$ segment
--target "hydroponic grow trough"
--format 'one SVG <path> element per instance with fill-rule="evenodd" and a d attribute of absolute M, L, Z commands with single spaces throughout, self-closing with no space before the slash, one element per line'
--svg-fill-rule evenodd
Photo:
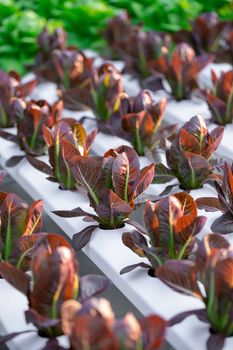
<path fill-rule="evenodd" d="M 167 319 L 182 311 L 202 307 L 202 302 L 190 297 L 181 295 L 173 291 L 156 278 L 149 277 L 144 269 L 138 269 L 128 274 L 121 276 L 118 272 L 124 267 L 139 262 L 140 258 L 121 243 L 121 233 L 132 229 L 129 225 L 124 228 L 117 230 L 102 230 L 98 228 L 92 237 L 89 243 L 83 250 L 92 261 L 106 274 L 127 298 L 145 315 L 157 313 Z M 64 231 L 70 237 L 87 225 L 81 218 L 65 219 L 56 216 L 50 211 L 60 209 L 70 209 L 80 206 L 87 211 L 91 211 L 86 196 L 79 193 L 68 191 L 61 191 L 56 183 L 52 183 L 46 180 L 46 176 L 31 166 L 27 161 L 23 160 L 18 166 L 6 169 L 19 185 L 34 199 L 43 199 L 45 203 L 45 209 L 48 214 Z M 4 281 L 1 282 L 0 296 L 0 326 L 1 334 L 26 329 L 33 329 L 33 326 L 24 324 L 23 314 L 27 306 L 25 298 Z M 178 350 L 206 350 L 206 340 L 209 334 L 208 326 L 192 316 L 180 324 L 169 329 L 167 333 L 167 340 Z M 183 101 L 183 103 L 169 102 L 166 114 L 166 120 L 170 123 L 178 122 L 179 124 L 186 121 L 195 114 L 207 114 L 206 105 L 198 102 Z M 19 350 L 27 348 L 30 342 L 30 350 L 38 350 L 46 342 L 34 334 L 27 334 L 14 339 L 9 344 L 10 349 Z M 101 154 L 109 148 L 118 146 L 126 141 L 99 134 L 94 145 L 96 153 Z M 45 82 L 33 92 L 33 98 L 47 98 L 51 104 L 57 99 L 55 84 Z M 18 147 L 7 141 L 0 139 L 0 150 L 1 154 L 0 163 L 4 167 L 7 159 L 13 156 L 22 154 Z M 211 189 L 205 186 L 203 190 L 191 191 L 194 197 L 214 195 Z M 212 221 L 220 214 L 199 212 L 209 217 L 205 230 L 209 230 Z M 152 185 L 147 192 L 155 194 L 161 193 L 161 186 Z M 78 119 L 82 116 L 84 112 L 72 113 L 66 110 L 63 115 L 68 117 L 72 116 Z M 228 338 L 223 350 L 233 350 L 233 338 Z M 130 79 L 128 75 L 125 79 L 125 86 Z M 130 91 L 134 85 L 132 79 Z M 229 138 L 227 138 L 228 147 L 230 147 Z M 201 231 L 200 236 L 208 232 Z M 139 85 L 135 85 L 136 92 Z M 5 294 L 9 302 L 5 301 Z M 226 153 L 226 148 L 221 151 Z M 67 339 L 61 338 L 66 343 Z M 7 306 L 8 312 L 4 311 Z M 8 309 L 10 303 L 12 308 Z M 15 301 L 13 305 L 11 299 Z M 42 158 L 46 160 L 47 156 Z"/>
<path fill-rule="evenodd" d="M 145 315 L 153 313 L 157 313 L 167 319 L 182 311 L 202 307 L 202 302 L 187 296 L 183 296 L 173 291 L 156 278 L 149 277 L 144 269 L 138 269 L 128 274 L 121 276 L 118 272 L 125 266 L 139 262 L 138 257 L 121 243 L 121 233 L 132 228 L 128 226 L 118 230 L 105 230 L 97 229 L 90 242 L 83 250 L 87 255 L 113 282 L 128 299 Z M 45 179 L 46 176 L 32 167 L 25 159 L 19 165 L 14 168 L 6 168 L 10 174 L 28 193 L 32 198 L 37 199 L 42 198 L 45 202 L 45 210 L 49 215 L 64 231 L 70 237 L 88 224 L 83 222 L 81 218 L 66 219 L 60 218 L 51 213 L 52 210 L 63 209 L 70 209 L 79 205 L 86 210 L 90 210 L 85 196 L 67 191 L 62 191 L 58 189 L 58 185 L 51 183 Z M 192 321 L 193 327 L 190 327 L 190 319 L 188 319 L 178 326 L 172 328 L 168 331 L 167 338 L 177 350 L 187 350 L 206 349 L 205 345 L 205 341 L 208 335 L 208 330 L 206 326 L 192 317 Z M 5 166 L 5 161 L 12 155 L 21 154 L 16 146 L 7 141 L 0 139 L 0 148 L 2 152 L 1 165 Z M 11 321 L 2 317 L 0 321 L 3 330 L 10 321 L 13 329 L 11 330 L 18 331 L 18 323 L 14 323 L 14 312 L 11 313 Z M 23 335 L 11 341 L 12 345 L 11 349 L 24 349 L 21 344 L 25 344 Z M 18 305 L 21 305 L 23 299 L 15 292 L 14 300 L 19 300 Z M 233 347 L 233 339 L 227 341 L 225 349 L 230 350 L 229 346 Z M 209 190 L 203 189 L 203 195 L 210 195 Z M 212 223 L 215 214 L 211 213 L 209 217 Z M 195 196 L 200 196 L 200 190 L 194 192 Z M 22 308 L 17 311 L 22 313 L 25 307 L 24 303 Z M 4 298 L 1 298 L 2 302 L 5 303 Z M 201 335 L 196 339 L 197 333 Z"/>

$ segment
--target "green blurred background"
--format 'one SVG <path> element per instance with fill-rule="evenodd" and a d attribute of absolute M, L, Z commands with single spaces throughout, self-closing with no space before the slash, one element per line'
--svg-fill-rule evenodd
<path fill-rule="evenodd" d="M 233 19 L 233 0 L 227 0 L 118 0 L 33 0 L 0 0 L 0 68 L 6 70 L 14 69 L 21 73 L 25 72 L 24 64 L 32 63 L 37 49 L 36 44 L 36 37 L 45 24 L 52 30 L 60 25 L 68 31 L 68 38 L 69 44 L 75 45 L 79 48 L 92 48 L 99 51 L 104 50 L 105 42 L 100 38 L 100 33 L 108 20 L 110 18 L 118 13 L 120 9 L 127 9 L 131 16 L 133 23 L 143 22 L 145 30 L 154 29 L 158 30 L 175 31 L 182 28 L 188 29 L 190 21 L 202 12 L 216 11 L 224 19 Z"/>

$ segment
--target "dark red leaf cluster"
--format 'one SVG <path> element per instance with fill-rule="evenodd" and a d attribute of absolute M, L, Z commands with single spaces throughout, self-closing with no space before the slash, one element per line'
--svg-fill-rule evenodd
<path fill-rule="evenodd" d="M 233 229 L 233 165 L 231 166 L 225 162 L 224 167 L 223 174 L 223 178 L 221 182 L 215 181 L 215 186 L 217 191 L 218 197 L 206 197 L 198 198 L 196 201 L 199 209 L 204 209 L 207 211 L 221 211 L 223 214 L 215 220 L 211 226 L 212 232 L 218 232 L 224 234 L 232 233 Z"/>
<path fill-rule="evenodd" d="M 19 74 L 14 71 L 9 72 L 8 74 L 0 70 L 0 127 L 3 128 L 13 127 L 15 124 L 15 117 L 11 109 L 11 104 L 12 98 L 24 98 L 29 95 L 32 90 L 36 86 L 37 82 L 36 80 L 32 80 L 26 83 L 22 83 Z"/>
<path fill-rule="evenodd" d="M 118 112 L 123 107 L 122 105 L 125 97 L 127 97 L 123 89 L 122 81 L 120 72 L 112 65 L 106 63 L 97 68 L 93 68 L 88 83 L 76 84 L 71 88 L 66 90 L 63 94 L 64 103 L 67 109 L 78 110 L 88 108 L 92 110 L 98 120 L 106 122 L 110 120 L 113 114 Z"/>
<path fill-rule="evenodd" d="M 179 314 L 170 320 L 170 325 L 177 324 L 190 315 L 195 315 L 201 320 L 209 323 L 212 331 L 207 342 L 207 346 L 208 350 L 215 348 L 223 350 L 225 338 L 233 335 L 233 330 L 232 326 L 233 322 L 232 315 L 232 286 L 233 256 L 232 248 L 227 240 L 224 239 L 221 235 L 213 233 L 205 236 L 198 246 L 194 261 L 178 261 L 172 260 L 168 261 L 162 266 L 158 267 L 157 272 L 157 276 L 165 283 L 177 292 L 195 297 L 201 299 L 205 306 L 200 310 L 193 310 Z M 200 289 L 200 282 L 203 284 Z M 219 346 L 216 347 L 216 340 Z"/>
<path fill-rule="evenodd" d="M 192 45 L 195 50 L 199 55 L 205 52 L 214 53 L 216 62 L 227 62 L 231 64 L 233 63 L 233 48 L 232 44 L 233 32 L 233 25 L 232 21 L 221 21 L 217 13 L 213 12 L 208 13 L 204 13 L 198 16 L 191 24 L 191 31 L 187 31 L 183 30 L 179 31 L 173 35 L 173 39 L 177 42 L 187 42 Z"/>
<path fill-rule="evenodd" d="M 24 256 L 19 244 L 20 238 L 24 236 L 30 236 L 36 233 L 41 231 L 42 225 L 42 219 L 43 201 L 39 200 L 35 202 L 30 206 L 17 195 L 13 193 L 0 192 L 0 220 L 1 224 L 0 229 L 0 251 L 1 259 L 5 261 L 9 261 L 13 263 L 18 265 L 19 268 L 23 268 L 25 263 L 26 255 Z"/>
<path fill-rule="evenodd" d="M 202 229 L 206 221 L 206 217 L 197 215 L 197 208 L 194 199 L 186 192 L 180 192 L 173 195 L 163 198 L 155 203 L 148 201 L 145 206 L 144 211 L 144 220 L 146 232 L 135 231 L 129 232 L 125 232 L 122 237 L 123 243 L 134 252 L 138 255 L 149 260 L 149 264 L 141 263 L 129 266 L 123 269 L 120 273 L 125 273 L 130 271 L 139 266 L 150 269 L 152 274 L 156 276 L 157 267 L 160 266 L 169 259 L 175 259 L 179 260 L 188 258 L 194 247 L 196 236 Z"/>
<path fill-rule="evenodd" d="M 198 83 L 198 74 L 205 66 L 213 61 L 213 57 L 209 54 L 204 54 L 197 56 L 194 51 L 192 47 L 185 43 L 181 43 L 176 46 L 171 54 L 167 52 L 164 53 L 156 60 L 151 61 L 150 64 L 151 71 L 158 72 L 161 76 L 157 78 L 155 86 L 151 85 L 150 86 L 152 90 L 164 89 L 170 94 L 178 101 L 190 98 L 194 90 L 197 90 L 199 86 Z M 169 84 L 169 88 L 166 88 L 165 81 Z M 160 81 L 160 84 L 157 82 Z"/>
<path fill-rule="evenodd" d="M 170 35 L 166 33 L 153 31 L 148 31 L 146 32 L 142 30 L 141 25 L 132 25 L 130 20 L 126 12 L 122 11 L 119 15 L 111 19 L 108 24 L 106 29 L 103 33 L 104 38 L 107 40 L 108 44 L 112 50 L 113 56 L 116 56 L 122 59 L 126 62 L 126 69 L 137 73 L 144 78 L 148 77 L 151 72 L 149 62 L 150 62 L 158 58 L 162 52 L 167 51 L 171 41 Z"/>
<path fill-rule="evenodd" d="M 129 138 L 135 149 L 139 155 L 143 155 L 147 152 L 154 153 L 160 147 L 162 149 L 165 143 L 165 138 L 171 139 L 174 134 L 176 126 L 174 125 L 167 127 L 163 127 L 161 126 L 164 116 L 165 109 L 167 104 L 166 98 L 161 99 L 158 103 L 154 103 L 150 93 L 146 90 L 142 90 L 135 98 L 130 98 L 128 111 L 122 115 L 122 128 L 129 134 Z"/>
<path fill-rule="evenodd" d="M 34 68 L 35 73 L 41 78 L 57 83 L 66 89 L 70 87 L 85 81 L 89 76 L 91 69 L 93 60 L 85 57 L 85 55 L 74 47 L 67 47 L 66 32 L 61 28 L 57 28 L 53 33 L 49 33 L 45 27 L 38 37 L 38 51 Z"/>
<path fill-rule="evenodd" d="M 69 164 L 70 159 L 76 156 L 80 156 L 87 157 L 92 143 L 96 135 L 97 131 L 96 129 L 87 135 L 83 126 L 79 123 L 72 119 L 67 119 L 59 122 L 52 131 L 48 126 L 43 125 L 43 136 L 48 149 L 49 159 L 50 165 L 29 155 L 26 157 L 32 165 L 39 170 L 49 175 L 48 179 L 51 181 L 58 182 L 62 189 L 73 190 L 75 189 L 75 179 L 71 171 Z"/>
<path fill-rule="evenodd" d="M 73 175 L 76 181 L 77 185 L 83 187 L 86 191 L 90 201 L 90 205 L 94 210 L 96 214 L 91 214 L 82 210 L 81 208 L 76 208 L 70 211 L 56 211 L 55 214 L 64 217 L 72 217 L 85 216 L 91 218 L 98 223 L 101 228 L 108 229 L 121 228 L 125 221 L 133 211 L 135 199 L 144 192 L 151 183 L 154 176 L 154 165 L 152 164 L 146 167 L 140 171 L 139 159 L 137 153 L 131 148 L 127 146 L 122 146 L 116 149 L 111 149 L 105 153 L 104 157 L 89 157 L 75 156 L 68 160 Z M 93 231 L 94 231 L 97 225 L 91 225 L 75 235 L 73 241 L 76 249 L 81 249 L 89 240 Z"/>
<path fill-rule="evenodd" d="M 155 164 L 155 174 L 154 183 L 164 183 L 170 181 L 174 178 L 177 178 L 182 188 L 188 190 L 202 187 L 205 182 L 220 179 L 220 174 L 217 173 L 212 165 L 212 155 L 219 145 L 223 136 L 224 128 L 219 126 L 210 132 L 208 130 L 204 119 L 200 116 L 195 116 L 182 126 L 179 131 L 178 134 L 167 151 L 166 156 L 168 168 L 162 164 Z"/>
<path fill-rule="evenodd" d="M 44 154 L 47 149 L 47 146 L 43 136 L 43 128 L 46 127 L 50 129 L 59 122 L 63 106 L 62 100 L 58 100 L 51 107 L 48 102 L 44 100 L 31 100 L 27 102 L 25 100 L 14 98 L 11 102 L 11 112 L 17 123 L 17 135 L 12 134 L 0 129 L 0 136 L 8 140 L 19 144 L 20 148 L 25 151 L 26 154 L 32 156 L 38 156 Z M 23 156 L 14 156 L 7 161 L 6 166 L 14 166 L 25 157 Z"/>
<path fill-rule="evenodd" d="M 4 278 L 13 286 L 26 295 L 28 299 L 29 309 L 25 312 L 27 323 L 31 322 L 38 328 L 39 334 L 51 338 L 55 337 L 62 334 L 60 319 L 61 319 L 61 308 L 63 303 L 68 300 L 74 300 L 78 299 L 83 302 L 102 291 L 107 287 L 109 282 L 105 277 L 94 275 L 89 275 L 82 278 L 78 276 L 78 265 L 75 254 L 70 245 L 62 236 L 55 234 L 40 233 L 33 235 L 25 235 L 21 240 L 21 248 L 26 250 L 31 249 L 31 255 L 30 270 L 33 277 L 31 283 L 29 275 L 19 270 L 9 263 L 5 262 L 0 262 L 0 275 Z"/>
<path fill-rule="evenodd" d="M 166 322 L 159 316 L 153 315 L 137 320 L 133 314 L 129 313 L 122 319 L 116 320 L 110 304 L 106 299 L 92 299 L 81 305 L 76 301 L 68 301 L 63 304 L 62 309 L 62 325 L 63 331 L 69 338 L 73 350 L 85 350 L 88 346 L 88 349 L 93 350 L 97 348 L 105 350 L 119 350 L 123 349 L 132 350 L 136 349 L 149 350 L 155 350 L 160 349 L 164 341 Z"/>
<path fill-rule="evenodd" d="M 224 73 L 223 71 L 218 78 L 216 74 L 212 69 L 212 78 L 213 88 L 202 91 L 202 95 L 207 103 L 209 107 L 211 115 L 211 121 L 217 124 L 222 125 L 231 124 L 233 120 L 233 70 L 228 71 Z"/>

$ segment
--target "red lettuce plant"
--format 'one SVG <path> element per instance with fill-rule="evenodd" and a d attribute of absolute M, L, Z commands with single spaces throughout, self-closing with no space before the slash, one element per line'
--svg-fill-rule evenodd
<path fill-rule="evenodd" d="M 36 85 L 36 80 L 32 80 L 26 83 L 22 83 L 19 76 L 16 72 L 12 71 L 8 73 L 8 74 L 0 70 L 0 128 L 6 128 L 14 126 L 15 122 L 15 117 L 12 113 L 11 106 L 11 101 L 13 97 L 23 98 L 30 94 L 30 93 Z"/>
<path fill-rule="evenodd" d="M 121 107 L 121 100 L 123 100 L 126 95 L 124 92 L 121 79 L 121 75 L 117 69 L 113 65 L 109 64 L 102 64 L 97 70 L 93 70 L 90 86 L 89 84 L 78 85 L 74 86 L 74 88 L 67 91 L 67 97 L 65 97 L 65 106 L 70 109 L 80 109 L 80 104 L 85 108 L 90 108 L 93 112 L 98 120 L 106 122 L 111 118 L 114 113 L 118 112 Z"/>
<path fill-rule="evenodd" d="M 92 143 L 96 135 L 97 131 L 96 129 L 87 135 L 83 126 L 79 123 L 72 119 L 62 121 L 56 125 L 53 131 L 49 128 L 43 125 L 43 133 L 44 139 L 48 147 L 49 159 L 50 165 L 29 155 L 27 157 L 28 161 L 37 169 L 49 175 L 48 180 L 59 183 L 62 189 L 73 190 L 75 189 L 75 179 L 71 171 L 67 158 L 73 157 L 79 155 L 87 157 Z"/>
<path fill-rule="evenodd" d="M 137 197 L 144 192 L 151 183 L 154 175 L 154 165 L 152 164 L 146 167 L 140 171 L 140 167 L 138 155 L 131 147 L 122 146 L 114 150 L 110 149 L 103 157 L 91 157 L 87 158 L 79 156 L 74 157 L 70 162 L 71 169 L 76 181 L 77 185 L 83 187 L 86 191 L 90 202 L 90 206 L 94 209 L 95 214 L 89 213 L 78 207 L 68 211 L 55 211 L 54 214 L 64 217 L 77 217 L 84 216 L 90 220 L 99 223 L 87 227 L 83 230 L 73 236 L 73 243 L 76 250 L 82 249 L 88 242 L 92 234 L 98 226 L 104 229 L 116 229 L 122 227 L 126 223 L 137 225 L 131 220 L 127 219 L 134 209 L 134 202 Z"/>
<path fill-rule="evenodd" d="M 154 90 L 160 89 L 164 89 L 170 94 L 178 101 L 190 98 L 194 90 L 198 88 L 198 72 L 202 69 L 213 60 L 212 56 L 208 54 L 204 54 L 196 57 L 195 51 L 188 44 L 182 43 L 177 45 L 171 54 L 167 52 L 162 54 L 158 59 L 150 62 L 151 69 L 159 73 L 163 76 L 158 77 L 155 85 Z M 164 78 L 169 85 L 169 90 L 164 83 Z M 153 86 L 150 87 L 153 89 Z"/>
<path fill-rule="evenodd" d="M 106 299 L 91 299 L 82 305 L 76 301 L 70 300 L 63 303 L 61 311 L 62 317 L 62 324 L 63 332 L 69 337 L 72 350 L 84 350 L 88 348 L 90 350 L 98 349 L 111 350 L 155 350 L 160 349 L 164 341 L 166 326 L 166 322 L 159 316 L 153 315 L 137 320 L 133 314 L 127 313 L 123 319 L 116 319 L 110 304 Z"/>
<path fill-rule="evenodd" d="M 196 315 L 201 321 L 206 322 L 210 325 L 210 334 L 207 343 L 207 349 L 210 350 L 216 349 L 221 350 L 224 346 L 225 338 L 233 335 L 232 302 L 232 283 L 233 253 L 232 246 L 221 236 L 217 234 L 208 234 L 199 245 L 196 255 L 195 261 L 179 261 L 171 260 L 167 262 L 162 266 L 157 269 L 157 276 L 165 283 L 177 292 L 195 297 L 203 301 L 204 305 L 202 309 L 187 311 L 179 314 L 168 322 L 171 326 L 180 322 L 190 315 Z M 202 289 L 200 286 L 200 281 L 202 284 Z"/>
<path fill-rule="evenodd" d="M 222 211 L 223 214 L 213 222 L 210 229 L 214 232 L 218 232 L 224 234 L 233 233 L 233 163 L 231 167 L 229 164 L 225 163 L 224 165 L 223 178 L 221 183 L 215 181 L 215 186 L 217 191 L 218 197 L 206 197 L 198 198 L 196 201 L 199 209 L 204 209 L 207 211 Z"/>
<path fill-rule="evenodd" d="M 118 14 L 120 15 L 115 16 L 108 21 L 106 28 L 103 32 L 103 36 L 106 40 L 108 44 L 111 48 L 113 54 L 117 54 L 119 58 L 120 56 L 121 58 L 121 53 L 127 52 L 129 48 L 130 37 L 132 29 L 132 27 L 130 19 L 127 12 L 126 11 L 122 11 Z M 135 27 L 140 28 L 136 26 L 135 26 Z"/>
<path fill-rule="evenodd" d="M 57 28 L 53 33 L 49 33 L 47 28 L 45 26 L 37 38 L 38 48 L 38 52 L 35 59 L 34 71 L 38 76 L 43 78 L 47 80 L 57 81 L 57 78 L 52 59 L 52 54 L 54 50 L 63 50 L 67 47 L 66 32 L 61 28 Z"/>
<path fill-rule="evenodd" d="M 72 93 L 72 88 L 78 86 L 82 87 L 86 87 L 90 86 L 93 69 L 93 58 L 88 58 L 81 52 L 72 47 L 63 50 L 54 50 L 52 57 L 55 70 L 58 82 L 64 91 L 63 92 L 64 103 L 66 106 L 66 100 L 70 101 L 69 100 L 69 94 Z"/>
<path fill-rule="evenodd" d="M 154 154 L 158 147 L 162 147 L 165 143 L 165 137 L 170 139 L 174 134 L 176 126 L 174 125 L 167 127 L 161 127 L 167 102 L 166 103 L 166 98 L 161 99 L 158 103 L 154 104 L 151 96 L 149 92 L 143 89 L 136 97 L 133 102 L 131 107 L 127 114 L 122 115 L 122 128 L 130 135 L 129 138 L 138 154 L 143 155 L 148 152 Z"/>
<path fill-rule="evenodd" d="M 141 29 L 141 25 L 132 25 L 126 12 L 123 11 L 117 16 L 110 20 L 105 31 L 104 31 L 103 35 L 107 41 L 111 49 L 114 57 L 116 55 L 126 62 L 126 69 L 137 73 L 143 78 L 150 76 L 150 61 L 159 58 L 162 52 L 167 51 L 167 47 L 171 44 L 170 35 L 166 33 L 151 31 L 146 32 Z"/>
<path fill-rule="evenodd" d="M 39 51 L 36 58 L 38 63 L 45 60 L 49 58 L 52 51 L 56 49 L 61 49 L 59 50 L 65 49 L 67 45 L 67 41 L 66 39 L 67 35 L 63 28 L 56 28 L 53 33 L 49 33 L 47 28 L 45 26 L 39 35 L 37 39 Z"/>
<path fill-rule="evenodd" d="M 212 73 L 213 90 L 206 89 L 202 94 L 208 105 L 211 113 L 211 121 L 217 124 L 221 125 L 225 125 L 233 122 L 233 70 L 226 72 L 222 72 L 219 79 L 216 74 L 212 69 L 211 75 Z"/>
<path fill-rule="evenodd" d="M 11 108 L 12 112 L 15 117 L 17 121 L 17 135 L 13 135 L 4 131 L 0 130 L 0 136 L 19 144 L 21 149 L 25 151 L 25 153 L 33 156 L 37 156 L 42 155 L 46 151 L 47 147 L 43 137 L 43 126 L 51 128 L 59 121 L 63 105 L 61 100 L 57 101 L 51 106 L 44 100 L 40 100 L 36 101 L 32 100 L 28 102 L 26 102 L 20 99 L 16 99 L 12 101 Z M 17 164 L 25 156 L 14 156 L 7 162 L 7 166 L 13 166 Z"/>
<path fill-rule="evenodd" d="M 156 276 L 157 267 L 162 265 L 169 259 L 177 259 L 175 260 L 187 259 L 193 250 L 197 234 L 201 231 L 206 221 L 206 217 L 197 215 L 197 208 L 194 199 L 186 192 L 179 192 L 179 193 L 163 198 L 155 203 L 148 201 L 145 206 L 144 211 L 144 220 L 146 231 L 143 233 L 136 230 L 123 233 L 122 239 L 123 243 L 140 257 L 149 259 L 149 264 L 144 262 L 128 266 L 121 270 L 121 274 L 131 271 L 138 267 L 150 268 L 150 275 Z"/>
<path fill-rule="evenodd" d="M 177 42 L 187 42 L 194 47 L 195 51 L 199 54 L 206 52 L 214 53 L 216 62 L 228 62 L 232 64 L 233 60 L 232 40 L 233 32 L 233 25 L 231 21 L 220 21 L 218 14 L 214 12 L 209 13 L 204 13 L 200 15 L 191 23 L 192 29 L 191 31 L 181 30 L 177 32 L 173 35 L 173 39 Z"/>
<path fill-rule="evenodd" d="M 9 261 L 15 264 L 19 264 L 19 267 L 22 267 L 23 260 L 24 256 L 21 253 L 19 247 L 19 241 L 20 237 L 31 235 L 41 231 L 42 223 L 42 219 L 43 201 L 39 200 L 35 202 L 30 206 L 17 195 L 13 193 L 0 192 L 0 223 L 1 221 L 0 230 L 0 253 L 1 261 Z"/>
<path fill-rule="evenodd" d="M 155 164 L 155 174 L 154 183 L 164 183 L 170 181 L 175 178 L 177 178 L 182 188 L 187 190 L 192 189 L 196 189 L 202 187 L 205 182 L 220 179 L 220 174 L 218 173 L 219 163 L 211 159 L 213 153 L 217 148 L 221 141 L 223 136 L 224 128 L 220 126 L 216 128 L 209 133 L 204 119 L 200 116 L 195 116 L 182 126 L 179 131 L 177 136 L 167 151 L 166 156 L 168 167 L 167 167 L 162 164 Z"/>
<path fill-rule="evenodd" d="M 38 41 L 39 51 L 37 55 L 34 70 L 38 76 L 56 83 L 62 88 L 61 93 L 64 98 L 65 107 L 69 99 L 70 89 L 76 85 L 87 86 L 90 82 L 92 74 L 92 68 L 93 58 L 87 58 L 83 53 L 72 46 L 67 48 L 66 33 L 62 28 L 57 28 L 51 35 L 45 27 L 38 37 Z"/>
<path fill-rule="evenodd" d="M 108 285 L 108 280 L 104 277 L 96 275 L 89 275 L 82 277 L 78 277 L 78 263 L 76 260 L 74 252 L 68 242 L 61 235 L 44 233 L 39 235 L 25 236 L 21 243 L 26 249 L 34 247 L 31 253 L 31 265 L 32 279 L 30 283 L 30 277 L 7 262 L 0 262 L 0 273 L 6 280 L 21 292 L 27 296 L 29 305 L 29 309 L 25 312 L 27 323 L 32 322 L 38 329 L 40 335 L 52 338 L 62 334 L 60 320 L 62 303 L 71 299 L 78 299 L 81 303 L 105 289 Z"/>
<path fill-rule="evenodd" d="M 27 153 L 36 155 L 40 155 L 45 152 L 46 146 L 43 139 L 42 128 L 44 126 L 51 128 L 55 123 L 59 121 L 62 109 L 62 102 L 60 101 L 56 102 L 53 106 L 49 106 L 48 102 L 41 100 L 37 101 L 31 101 L 22 106 L 21 117 L 19 113 L 17 122 L 18 128 L 18 136 L 22 147 Z M 17 109 L 17 114 L 19 105 L 17 106 L 13 106 L 13 108 Z M 18 105 L 18 100 L 14 102 Z"/>

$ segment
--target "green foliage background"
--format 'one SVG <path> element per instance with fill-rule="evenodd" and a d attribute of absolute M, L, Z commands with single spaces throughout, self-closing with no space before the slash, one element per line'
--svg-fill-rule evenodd
<path fill-rule="evenodd" d="M 37 49 L 36 44 L 36 37 L 46 24 L 50 30 L 62 25 L 68 32 L 69 44 L 75 45 L 81 48 L 92 48 L 96 50 L 102 50 L 105 44 L 99 34 L 104 27 L 109 18 L 117 14 L 120 9 L 127 9 L 134 23 L 143 22 L 146 30 L 153 29 L 173 31 L 183 28 L 189 28 L 189 22 L 201 12 L 212 11 L 217 11 L 223 19 L 233 19 L 233 0 L 227 0 L 118 0 L 18 0 L 0 0 L 0 68 L 6 70 L 12 69 L 17 70 L 21 73 L 25 72 L 24 64 L 32 62 Z"/>

